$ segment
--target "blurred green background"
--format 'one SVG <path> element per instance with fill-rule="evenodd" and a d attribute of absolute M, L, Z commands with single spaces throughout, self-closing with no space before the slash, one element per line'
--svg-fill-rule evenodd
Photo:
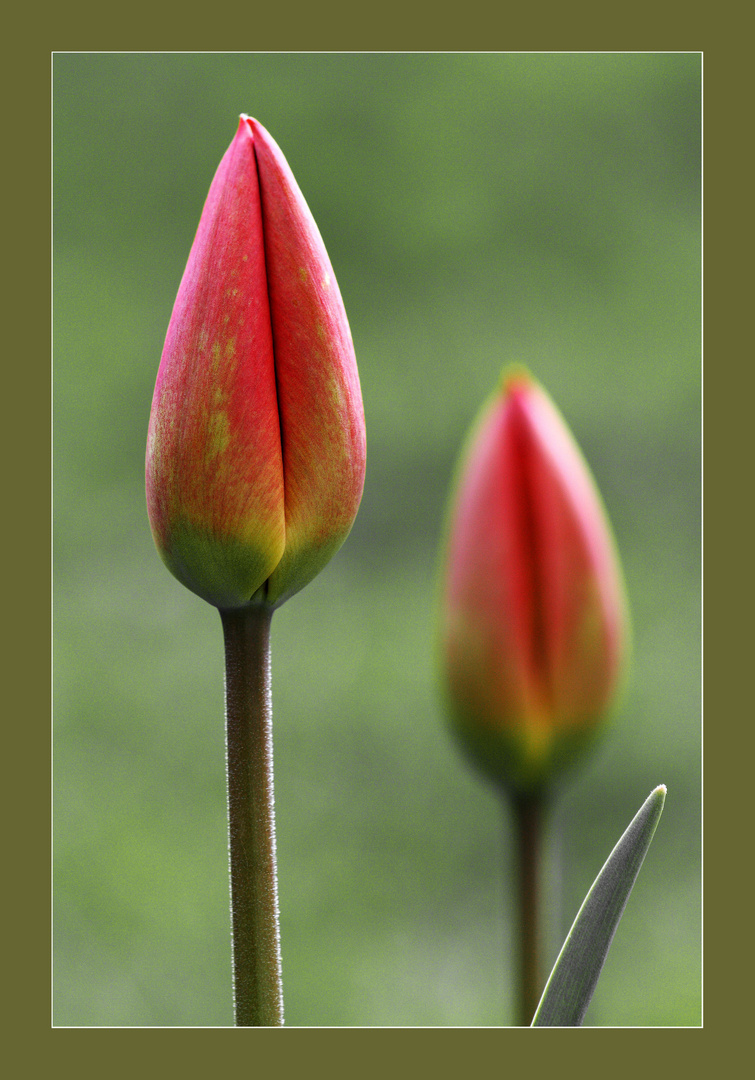
<path fill-rule="evenodd" d="M 281 146 L 319 224 L 343 293 L 357 351 L 368 429 L 368 474 L 360 513 L 347 544 L 315 582 L 276 613 L 273 623 L 275 779 L 286 1023 L 293 1025 L 496 1025 L 513 1023 L 512 856 L 510 820 L 449 739 L 439 699 L 433 654 L 436 553 L 449 478 L 467 427 L 507 361 L 525 362 L 558 402 L 597 477 L 621 547 L 633 613 L 634 662 L 625 700 L 606 739 L 560 794 L 548 837 L 547 864 L 562 885 L 548 889 L 549 968 L 587 889 L 623 829 L 654 785 L 669 785 L 665 812 L 586 1017 L 594 1025 L 696 1025 L 701 1022 L 700 317 L 700 56 L 693 54 L 57 54 L 54 59 L 54 456 L 55 460 L 54 1021 L 57 1025 L 227 1025 L 232 1024 L 225 804 L 222 637 L 218 614 L 171 578 L 154 551 L 145 510 L 143 464 L 149 409 L 165 331 L 209 183 L 243 110 L 261 120 Z"/>

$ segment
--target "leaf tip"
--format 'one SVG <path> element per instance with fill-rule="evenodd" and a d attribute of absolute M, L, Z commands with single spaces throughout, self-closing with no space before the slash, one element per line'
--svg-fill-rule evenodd
<path fill-rule="evenodd" d="M 665 784 L 659 784 L 651 793 L 651 797 L 656 801 L 660 803 L 660 807 L 662 808 L 665 802 L 665 798 L 667 793 L 667 788 Z"/>

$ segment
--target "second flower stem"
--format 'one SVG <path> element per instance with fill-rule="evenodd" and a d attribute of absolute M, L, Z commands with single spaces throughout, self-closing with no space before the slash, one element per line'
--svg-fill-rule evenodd
<path fill-rule="evenodd" d="M 541 859 L 543 815 L 544 807 L 542 796 L 536 794 L 516 795 L 513 801 L 517 849 L 518 873 L 517 896 L 519 948 L 519 984 L 517 1025 L 529 1027 L 539 1002 L 542 990 L 541 979 Z"/>
<path fill-rule="evenodd" d="M 220 611 L 225 644 L 227 769 L 235 1026 L 282 1026 L 283 1012 L 274 815 L 272 723 L 270 660 L 270 628 L 272 611 L 262 606 Z"/>

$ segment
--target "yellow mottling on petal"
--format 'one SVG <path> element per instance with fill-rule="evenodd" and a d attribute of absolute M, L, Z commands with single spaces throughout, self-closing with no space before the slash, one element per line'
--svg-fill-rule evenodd
<path fill-rule="evenodd" d="M 332 379 L 329 389 L 329 395 L 334 412 L 337 416 L 344 415 L 346 402 L 345 395 L 342 385 L 337 380 Z"/>
<path fill-rule="evenodd" d="M 298 274 L 300 279 L 302 283 L 306 283 L 308 279 L 308 273 L 306 267 L 299 267 Z"/>
<path fill-rule="evenodd" d="M 225 357 L 228 359 L 232 358 L 235 354 L 235 338 L 229 338 L 226 344 L 225 349 Z"/>
<path fill-rule="evenodd" d="M 207 448 L 206 452 L 208 460 L 212 460 L 220 454 L 224 452 L 230 440 L 228 419 L 225 412 L 220 411 L 211 417 L 208 427 L 207 440 Z"/>
<path fill-rule="evenodd" d="M 217 374 L 220 364 L 221 352 L 220 343 L 214 342 L 211 348 L 211 356 L 212 360 L 211 365 L 211 370 L 213 377 Z"/>

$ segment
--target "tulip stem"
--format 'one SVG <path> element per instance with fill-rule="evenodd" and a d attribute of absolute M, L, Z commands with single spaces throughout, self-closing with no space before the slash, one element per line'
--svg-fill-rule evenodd
<path fill-rule="evenodd" d="M 283 1012 L 275 841 L 270 653 L 271 610 L 262 606 L 220 611 L 224 637 L 226 673 L 226 735 L 234 1006 L 236 1026 L 282 1026 Z"/>
<path fill-rule="evenodd" d="M 543 813 L 543 798 L 537 794 L 516 795 L 513 799 L 518 859 L 518 905 L 519 963 L 518 1026 L 529 1026 L 539 1003 L 542 990 L 540 970 L 541 966 L 541 901 L 540 872 Z"/>

